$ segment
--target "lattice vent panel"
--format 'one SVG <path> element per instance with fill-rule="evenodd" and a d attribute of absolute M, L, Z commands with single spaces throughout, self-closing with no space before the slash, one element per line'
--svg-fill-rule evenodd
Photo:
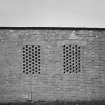
<path fill-rule="evenodd" d="M 73 73 L 77 73 L 81 71 L 81 47 L 79 45 L 75 44 L 71 44 L 67 45 L 64 45 L 62 46 L 63 50 L 63 65 L 64 73 L 68 73 L 66 72 Z"/>
<path fill-rule="evenodd" d="M 40 74 L 40 45 L 24 45 L 23 48 L 23 73 L 28 74 Z"/>

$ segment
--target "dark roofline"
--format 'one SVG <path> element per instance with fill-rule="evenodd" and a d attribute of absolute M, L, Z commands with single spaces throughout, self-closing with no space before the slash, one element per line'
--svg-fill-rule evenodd
<path fill-rule="evenodd" d="M 95 28 L 81 27 L 0 27 L 0 29 L 5 29 L 18 30 L 47 30 L 45 29 L 50 30 L 105 30 L 105 28 Z"/>

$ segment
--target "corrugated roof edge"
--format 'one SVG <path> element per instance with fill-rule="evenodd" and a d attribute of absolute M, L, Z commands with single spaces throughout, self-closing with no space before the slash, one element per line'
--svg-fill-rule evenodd
<path fill-rule="evenodd" d="M 5 29 L 18 30 L 104 30 L 105 32 L 105 28 L 96 28 L 82 27 L 0 27 L 0 29 Z"/>

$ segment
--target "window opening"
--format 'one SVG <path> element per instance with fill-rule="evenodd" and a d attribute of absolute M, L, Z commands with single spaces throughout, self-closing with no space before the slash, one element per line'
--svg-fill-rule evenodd
<path fill-rule="evenodd" d="M 28 74 L 37 74 L 35 73 L 40 74 L 40 45 L 24 45 L 22 50 L 24 51 L 22 51 L 23 55 L 22 53 L 23 57 L 23 73 Z"/>
<path fill-rule="evenodd" d="M 81 57 L 81 47 L 79 45 L 71 44 L 69 45 L 64 45 L 62 46 L 63 50 L 63 63 L 64 73 L 68 72 L 71 73 L 77 73 L 81 71 L 81 59 L 80 61 Z"/>

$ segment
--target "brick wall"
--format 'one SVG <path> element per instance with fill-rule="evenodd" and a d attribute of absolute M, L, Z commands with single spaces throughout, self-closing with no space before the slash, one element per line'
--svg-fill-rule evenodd
<path fill-rule="evenodd" d="M 65 99 L 63 98 L 74 100 L 79 99 L 83 100 L 84 99 L 90 99 L 105 98 L 105 71 L 104 67 L 105 61 L 105 33 L 104 31 L 74 30 L 30 30 L 26 29 L 28 30 L 0 30 L 0 99 L 3 100 L 15 100 L 13 99 L 20 100 L 31 99 L 35 100 L 39 98 L 52 99 L 61 98 Z M 22 72 L 23 70 L 22 66 L 23 62 L 22 55 L 22 49 L 23 45 L 40 45 L 41 49 L 40 74 L 34 74 L 36 75 L 28 74 L 28 75 Z M 81 71 L 77 73 L 64 73 L 63 63 L 63 54 L 62 45 L 72 45 L 70 44 L 75 44 L 80 46 L 81 48 Z"/>

